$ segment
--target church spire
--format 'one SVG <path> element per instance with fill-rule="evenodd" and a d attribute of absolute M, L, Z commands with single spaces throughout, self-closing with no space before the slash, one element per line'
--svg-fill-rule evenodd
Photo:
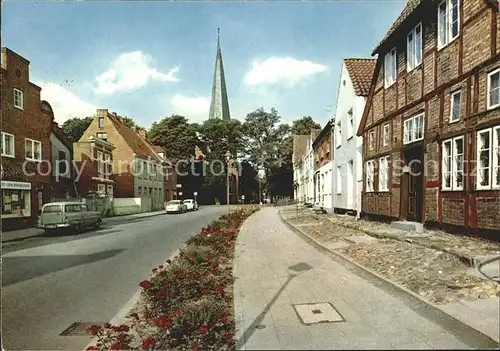
<path fill-rule="evenodd" d="M 220 44 L 220 27 L 217 30 L 217 50 L 215 66 L 214 71 L 214 77 L 212 91 L 212 96 L 209 114 L 209 119 L 220 118 L 218 119 L 229 120 L 230 116 L 228 99 L 226 85 L 224 72 L 222 56 Z"/>

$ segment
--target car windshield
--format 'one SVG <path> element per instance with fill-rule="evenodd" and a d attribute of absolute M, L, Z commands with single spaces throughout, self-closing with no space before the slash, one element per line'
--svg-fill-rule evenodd
<path fill-rule="evenodd" d="M 190 199 L 182 201 L 185 203 L 190 203 L 194 201 Z"/>
<path fill-rule="evenodd" d="M 180 201 L 179 200 L 176 200 L 168 202 L 168 205 L 176 205 L 180 204 Z"/>
<path fill-rule="evenodd" d="M 61 212 L 61 205 L 48 205 L 43 208 L 43 213 L 57 213 Z"/>

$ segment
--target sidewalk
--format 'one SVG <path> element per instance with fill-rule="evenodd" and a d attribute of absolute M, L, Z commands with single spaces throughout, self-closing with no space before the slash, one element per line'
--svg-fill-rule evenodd
<path fill-rule="evenodd" d="M 27 228 L 25 229 L 2 232 L 1 235 L 1 242 L 5 242 L 24 239 L 40 235 L 44 233 L 44 231 L 40 229 L 36 228 Z M 130 215 L 123 216 L 105 217 L 103 219 L 103 227 L 109 225 L 113 225 L 122 222 L 155 216 L 165 214 L 164 210 L 158 211 L 141 213 Z"/>
<path fill-rule="evenodd" d="M 498 345 L 491 339 L 411 295 L 349 263 L 319 251 L 286 226 L 281 220 L 277 208 L 263 208 L 246 221 L 237 241 L 235 264 L 235 303 L 238 349 L 415 349 L 492 348 Z M 316 323 L 328 319 L 331 323 Z"/>

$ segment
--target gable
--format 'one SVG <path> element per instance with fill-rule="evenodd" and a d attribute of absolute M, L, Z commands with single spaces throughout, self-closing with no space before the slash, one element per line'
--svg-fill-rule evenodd
<path fill-rule="evenodd" d="M 383 57 L 379 56 L 377 60 L 372 79 L 370 89 L 364 109 L 362 117 L 357 132 L 357 136 L 362 136 L 364 131 L 367 124 L 368 117 L 371 111 L 373 103 L 373 98 L 376 91 L 381 88 L 383 89 L 383 71 L 382 73 L 383 65 Z"/>

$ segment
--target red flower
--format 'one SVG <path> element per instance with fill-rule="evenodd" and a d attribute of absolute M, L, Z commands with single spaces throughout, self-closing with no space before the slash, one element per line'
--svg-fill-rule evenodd
<path fill-rule="evenodd" d="M 104 326 L 104 328 L 109 329 L 113 326 L 109 323 L 105 323 Z"/>
<path fill-rule="evenodd" d="M 211 264 L 212 269 L 213 268 L 217 268 L 218 267 L 218 263 L 215 261 L 214 260 Z"/>
<path fill-rule="evenodd" d="M 97 335 L 97 334 L 101 328 L 102 327 L 97 325 L 93 325 L 87 329 L 87 333 L 93 335 Z"/>
<path fill-rule="evenodd" d="M 135 319 L 139 319 L 139 315 L 138 314 L 134 312 L 134 314 L 133 312 L 130 316 Z"/>
<path fill-rule="evenodd" d="M 156 293 L 155 296 L 158 298 L 163 297 L 165 294 L 165 287 L 160 288 Z"/>
<path fill-rule="evenodd" d="M 141 287 L 144 289 L 148 289 L 150 286 L 151 285 L 149 280 L 144 280 L 140 282 L 139 285 Z"/>
<path fill-rule="evenodd" d="M 221 294 L 224 292 L 224 287 L 220 285 L 217 287 L 217 291 L 220 295 Z"/>
<path fill-rule="evenodd" d="M 199 348 L 198 345 L 194 344 L 192 347 L 192 350 L 194 351 L 198 351 Z"/>
<path fill-rule="evenodd" d="M 121 350 L 123 346 L 122 346 L 121 342 L 115 342 L 115 343 L 111 345 L 110 349 L 113 350 Z"/>
<path fill-rule="evenodd" d="M 142 348 L 145 349 L 149 349 L 150 346 L 154 347 L 156 344 L 156 340 L 150 336 L 142 341 Z"/>
<path fill-rule="evenodd" d="M 156 273 L 158 269 L 159 268 L 153 268 L 152 271 L 154 273 Z"/>
<path fill-rule="evenodd" d="M 159 317 L 154 320 L 157 327 L 164 328 L 170 328 L 172 324 L 172 322 L 170 318 L 168 316 L 164 315 Z"/>
<path fill-rule="evenodd" d="M 118 329 L 119 332 L 128 332 L 130 329 L 128 325 L 123 324 L 119 326 Z"/>
<path fill-rule="evenodd" d="M 93 345 L 91 346 L 89 346 L 86 350 L 90 351 L 93 350 L 99 350 L 99 348 L 97 346 Z"/>
<path fill-rule="evenodd" d="M 212 256 L 214 255 L 208 254 L 205 256 L 205 260 L 209 261 L 210 260 L 214 257 Z"/>
<path fill-rule="evenodd" d="M 201 326 L 199 330 L 200 334 L 207 334 L 208 332 L 208 328 L 205 326 Z"/>
<path fill-rule="evenodd" d="M 177 312 L 174 312 L 174 316 L 179 317 L 181 316 L 179 315 L 181 315 L 179 311 L 175 311 Z"/>
<path fill-rule="evenodd" d="M 224 317 L 221 317 L 220 321 L 222 322 L 220 323 L 226 324 L 228 322 L 228 318 L 227 316 L 223 316 Z"/>

